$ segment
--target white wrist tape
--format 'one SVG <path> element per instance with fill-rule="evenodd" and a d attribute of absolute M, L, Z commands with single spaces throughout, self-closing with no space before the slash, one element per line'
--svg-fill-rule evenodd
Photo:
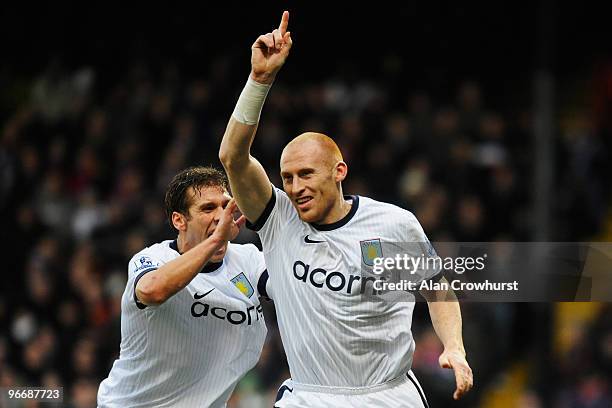
<path fill-rule="evenodd" d="M 254 125 L 258 123 L 267 94 L 271 87 L 271 84 L 262 84 L 255 81 L 249 76 L 246 84 L 239 98 L 232 115 L 238 122 L 249 125 Z"/>

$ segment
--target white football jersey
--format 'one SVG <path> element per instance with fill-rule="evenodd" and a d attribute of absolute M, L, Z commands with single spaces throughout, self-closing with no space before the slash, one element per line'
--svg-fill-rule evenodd
<path fill-rule="evenodd" d="M 412 213 L 397 206 L 358 196 L 345 197 L 352 200 L 351 210 L 344 218 L 333 224 L 317 225 L 303 222 L 285 192 L 274 187 L 273 195 L 260 218 L 248 227 L 257 231 L 261 239 L 270 280 L 268 290 L 274 300 L 280 331 L 293 382 L 324 387 L 366 387 L 387 382 L 410 371 L 415 344 L 411 331 L 414 296 L 405 293 L 405 302 L 369 302 L 362 294 L 362 283 L 367 291 L 373 284 L 363 279 L 362 265 L 381 255 L 381 247 L 386 243 L 424 243 L 417 246 L 430 255 L 433 251 L 420 224 Z M 423 271 L 422 280 L 438 275 L 439 270 Z"/>
<path fill-rule="evenodd" d="M 238 380 L 258 362 L 267 331 L 259 298 L 261 292 L 265 293 L 267 274 L 262 255 L 253 244 L 239 245 L 230 243 L 222 263 L 208 264 L 188 285 L 159 306 L 144 306 L 135 297 L 135 286 L 139 277 L 180 256 L 175 241 L 168 240 L 146 248 L 134 256 L 129 263 L 127 284 L 122 300 L 120 357 L 114 362 L 108 378 L 101 383 L 98 393 L 98 407 L 224 407 Z"/>

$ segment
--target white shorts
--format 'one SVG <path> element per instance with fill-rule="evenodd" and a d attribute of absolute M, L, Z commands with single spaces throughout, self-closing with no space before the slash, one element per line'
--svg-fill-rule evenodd
<path fill-rule="evenodd" d="M 274 407 L 279 408 L 327 408 L 331 407 L 344 408 L 429 408 L 422 389 L 413 373 L 409 371 L 408 373 L 386 383 L 371 387 L 357 388 L 316 387 L 295 383 L 290 379 L 286 380 L 279 389 Z"/>

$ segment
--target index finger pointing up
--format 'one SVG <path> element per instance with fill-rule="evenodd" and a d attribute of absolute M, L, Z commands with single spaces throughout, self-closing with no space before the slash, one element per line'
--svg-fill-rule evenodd
<path fill-rule="evenodd" d="M 280 24 L 278 29 L 281 35 L 281 37 L 285 37 L 284 36 L 287 31 L 289 18 L 289 12 L 284 10 Z"/>

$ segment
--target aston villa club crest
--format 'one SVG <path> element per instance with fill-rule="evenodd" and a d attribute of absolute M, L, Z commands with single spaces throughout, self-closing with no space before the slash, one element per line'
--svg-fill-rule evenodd
<path fill-rule="evenodd" d="M 253 295 L 254 291 L 253 287 L 246 276 L 242 271 L 240 274 L 231 279 L 231 281 L 238 290 L 243 293 L 246 297 L 250 298 Z"/>
<path fill-rule="evenodd" d="M 360 241 L 362 259 L 365 265 L 370 266 L 374 266 L 374 259 L 377 258 L 383 257 L 382 248 L 381 244 L 380 239 L 372 239 L 370 240 Z"/>

